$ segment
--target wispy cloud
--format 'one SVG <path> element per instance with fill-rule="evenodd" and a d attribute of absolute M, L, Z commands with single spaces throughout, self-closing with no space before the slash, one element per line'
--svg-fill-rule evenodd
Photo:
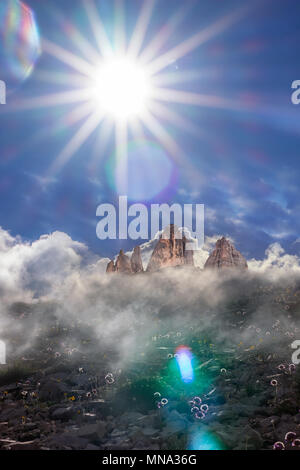
<path fill-rule="evenodd" d="M 57 183 L 58 182 L 57 178 L 56 178 L 52 176 L 43 176 L 36 174 L 28 172 L 25 172 L 25 174 L 31 178 L 41 187 L 42 191 L 47 191 L 49 185 L 52 185 Z"/>

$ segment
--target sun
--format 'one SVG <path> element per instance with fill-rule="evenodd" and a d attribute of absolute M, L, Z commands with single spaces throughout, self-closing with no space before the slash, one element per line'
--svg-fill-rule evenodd
<path fill-rule="evenodd" d="M 156 0 L 143 0 L 141 10 L 131 36 L 127 35 L 123 0 L 115 0 L 114 25 L 112 37 L 108 36 L 107 31 L 94 0 L 85 0 L 82 5 L 94 38 L 91 43 L 72 23 L 68 23 L 68 35 L 74 47 L 74 53 L 43 37 L 43 51 L 58 60 L 67 67 L 65 71 L 60 73 L 46 70 L 41 73 L 41 79 L 60 85 L 68 85 L 69 89 L 42 96 L 31 97 L 16 101 L 15 110 L 65 106 L 66 110 L 55 126 L 54 132 L 80 124 L 78 128 L 56 157 L 48 171 L 50 176 L 61 170 L 98 128 L 99 134 L 97 141 L 97 158 L 101 158 L 112 133 L 114 132 L 116 153 L 118 160 L 123 162 L 120 178 L 126 181 L 128 138 L 139 140 L 149 133 L 167 151 L 178 164 L 192 168 L 187 157 L 177 142 L 173 128 L 183 130 L 199 138 L 202 134 L 202 129 L 185 114 L 182 106 L 195 106 L 225 109 L 241 109 L 235 103 L 223 97 L 206 95 L 182 89 L 180 85 L 202 76 L 199 69 L 185 70 L 169 67 L 174 63 L 207 41 L 229 28 L 248 13 L 248 7 L 244 6 L 233 11 L 169 49 L 166 46 L 166 42 L 177 29 L 184 16 L 184 8 L 178 11 L 157 31 L 146 41 L 147 34 Z M 48 135 L 48 128 L 44 135 Z"/>
<path fill-rule="evenodd" d="M 151 93 L 151 80 L 146 71 L 139 63 L 125 56 L 117 58 L 110 59 L 96 69 L 94 80 L 93 94 L 96 102 L 100 109 L 109 114 L 116 119 L 120 119 L 127 120 L 134 116 L 141 117 L 148 106 Z"/>

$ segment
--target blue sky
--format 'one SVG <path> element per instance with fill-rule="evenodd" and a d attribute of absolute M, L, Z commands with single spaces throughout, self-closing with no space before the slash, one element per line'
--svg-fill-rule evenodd
<path fill-rule="evenodd" d="M 224 109 L 173 103 L 168 106 L 188 122 L 193 124 L 193 133 L 162 119 L 161 123 L 183 151 L 182 159 L 178 161 L 160 146 L 161 158 L 171 162 L 172 172 L 169 183 L 158 194 L 152 194 L 147 174 L 131 174 L 131 182 L 145 188 L 145 199 L 131 202 L 204 203 L 206 208 L 206 235 L 223 234 L 232 237 L 241 251 L 248 257 L 261 258 L 269 245 L 277 240 L 290 253 L 299 253 L 300 244 L 294 242 L 299 238 L 300 216 L 299 189 L 300 167 L 299 155 L 300 131 L 300 108 L 291 104 L 291 82 L 300 78 L 299 44 L 300 38 L 300 3 L 296 0 L 255 1 L 243 18 L 169 65 L 165 71 L 175 77 L 182 73 L 188 78 L 178 85 L 179 90 L 218 97 L 234 104 Z M 86 243 L 93 251 L 104 256 L 112 256 L 121 248 L 129 249 L 133 243 L 121 241 L 99 241 L 96 236 L 96 207 L 103 202 L 116 203 L 118 193 L 109 178 L 109 163 L 115 151 L 115 141 L 111 137 L 105 145 L 101 141 L 101 124 L 62 169 L 53 174 L 48 172 L 55 159 L 82 123 L 58 125 L 64 115 L 72 110 L 73 104 L 30 109 L 13 108 L 12 103 L 72 89 L 72 69 L 43 50 L 31 74 L 25 81 L 14 81 L 5 49 L 6 26 L 1 25 L 1 59 L 0 77 L 8 82 L 7 105 L 0 108 L 0 225 L 14 235 L 20 235 L 27 240 L 35 240 L 43 234 L 59 230 L 67 233 L 75 240 Z M 163 53 L 239 8 L 243 1 L 187 0 L 185 8 L 179 0 L 159 0 L 154 9 L 144 43 L 148 43 L 176 12 L 182 19 L 159 52 Z M 68 25 L 74 25 L 92 45 L 95 40 L 81 1 L 57 0 L 45 1 L 27 0 L 27 4 L 34 10 L 40 36 L 82 57 L 72 39 Z M 115 16 L 112 0 L 101 0 L 98 11 L 108 35 L 112 34 Z M 131 33 L 139 15 L 141 2 L 136 0 L 124 1 L 127 33 Z M 142 158 L 143 150 L 135 145 L 132 137 L 129 158 Z M 149 130 L 145 129 L 145 138 L 154 152 L 158 143 Z M 46 71 L 52 71 L 57 80 L 45 79 Z M 163 175 L 159 173 L 159 156 L 157 179 L 163 184 Z M 59 84 L 56 77 L 63 77 Z"/>

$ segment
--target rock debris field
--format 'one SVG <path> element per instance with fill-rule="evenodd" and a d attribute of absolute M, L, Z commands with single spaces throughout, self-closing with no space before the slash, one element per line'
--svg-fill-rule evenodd
<path fill-rule="evenodd" d="M 33 449 L 74 449 L 97 450 L 132 449 L 173 450 L 185 449 L 300 450 L 300 368 L 292 362 L 292 343 L 300 337 L 300 285 L 297 280 L 282 282 L 253 279 L 248 273 L 233 279 L 228 276 L 210 287 L 216 294 L 205 297 L 206 284 L 197 290 L 195 284 L 189 283 L 180 269 L 174 274 L 159 273 L 147 288 L 151 274 L 136 275 L 133 288 L 131 277 L 110 277 L 102 287 L 101 298 L 93 291 L 86 302 L 86 312 L 71 312 L 55 301 L 11 304 L 5 313 L 8 362 L 0 368 L 0 448 L 8 450 Z M 123 289 L 127 297 L 111 302 L 108 291 Z M 159 292 L 169 287 L 169 295 L 162 303 Z M 25 340 L 25 331 L 32 334 Z M 188 279 L 196 277 L 189 272 Z"/>

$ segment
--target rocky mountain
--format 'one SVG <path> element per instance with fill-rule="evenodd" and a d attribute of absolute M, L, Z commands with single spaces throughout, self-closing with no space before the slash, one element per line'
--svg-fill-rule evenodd
<path fill-rule="evenodd" d="M 247 269 L 248 267 L 246 260 L 238 250 L 224 237 L 223 237 L 216 242 L 216 247 L 210 255 L 205 264 L 204 268 L 234 268 Z"/>
<path fill-rule="evenodd" d="M 132 271 L 131 266 L 131 262 L 130 258 L 126 255 L 125 255 L 123 250 L 120 250 L 120 252 L 116 260 L 115 266 L 115 270 L 116 272 L 127 273 L 131 273 Z"/>
<path fill-rule="evenodd" d="M 110 273 L 115 272 L 115 264 L 113 260 L 111 260 L 108 264 L 106 269 L 106 273 Z"/>
<path fill-rule="evenodd" d="M 186 245 L 188 242 L 187 238 L 183 236 L 182 239 L 175 237 L 177 228 L 172 224 L 169 228 L 169 232 L 167 228 L 160 237 L 154 249 L 146 270 L 148 272 L 153 272 L 162 268 L 186 265 L 194 266 L 193 254 L 193 250 L 187 250 Z M 108 264 L 106 270 L 107 273 L 119 272 L 122 273 L 132 274 L 144 272 L 140 247 L 136 246 L 133 251 L 131 258 L 124 254 L 123 250 L 121 250 L 115 262 L 112 259 Z"/>
<path fill-rule="evenodd" d="M 166 236 L 166 231 L 161 235 L 159 240 L 155 247 L 151 257 L 147 268 L 147 272 L 151 272 L 156 271 L 162 268 L 180 266 L 185 265 L 189 265 L 194 266 L 193 255 L 193 250 L 186 250 L 186 245 L 188 241 L 185 236 L 181 238 L 183 239 L 176 238 L 176 227 L 172 224 L 169 228 L 169 232 Z"/>
<path fill-rule="evenodd" d="M 131 259 L 131 269 L 133 273 L 139 273 L 144 271 L 142 261 L 141 254 L 141 250 L 139 246 L 136 246 L 134 249 Z"/>
<path fill-rule="evenodd" d="M 106 273 L 111 273 L 116 272 L 128 274 L 132 274 L 139 273 L 144 271 L 142 262 L 140 246 L 135 247 L 131 259 L 129 256 L 125 255 L 123 250 L 120 251 L 115 263 L 112 259 L 108 264 L 106 269 Z"/>
<path fill-rule="evenodd" d="M 154 272 L 163 268 L 181 266 L 194 266 L 193 250 L 187 250 L 185 245 L 189 242 L 185 236 L 181 239 L 175 236 L 177 228 L 172 224 L 169 228 L 169 233 L 166 229 L 160 237 L 155 246 L 146 270 L 148 272 Z M 205 263 L 204 268 L 232 268 L 247 269 L 248 267 L 246 259 L 243 256 L 234 246 L 231 242 L 223 237 L 216 242 L 215 248 L 212 252 Z M 110 261 L 107 266 L 106 272 L 109 273 L 115 272 L 131 274 L 144 272 L 140 247 L 136 246 L 133 251 L 131 258 L 124 254 L 123 250 L 121 250 L 115 262 Z"/>

